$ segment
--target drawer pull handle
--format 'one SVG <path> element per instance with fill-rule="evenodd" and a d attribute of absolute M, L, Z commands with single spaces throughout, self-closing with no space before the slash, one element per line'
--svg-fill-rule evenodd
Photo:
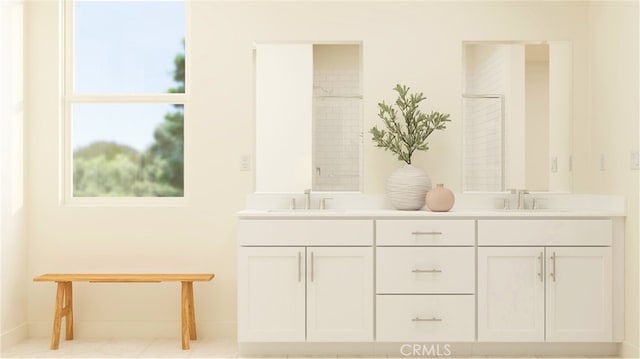
<path fill-rule="evenodd" d="M 556 254 L 554 251 L 552 255 L 550 258 L 552 261 L 552 271 L 550 274 L 550 275 L 553 279 L 554 283 L 555 282 L 557 278 L 556 263 Z"/>
<path fill-rule="evenodd" d="M 416 269 L 412 270 L 412 273 L 442 273 L 442 270 L 438 269 Z"/>
<path fill-rule="evenodd" d="M 311 282 L 314 282 L 314 252 L 311 252 L 311 263 L 310 267 L 311 271 L 310 276 L 311 274 Z"/>
<path fill-rule="evenodd" d="M 543 282 L 543 254 L 542 251 L 538 257 L 539 262 L 540 266 L 540 272 L 538 274 L 539 277 L 541 282 Z"/>
<path fill-rule="evenodd" d="M 433 317 L 431 318 L 424 318 L 416 317 L 411 320 L 414 322 L 440 322 L 443 320 L 440 318 Z"/>
<path fill-rule="evenodd" d="M 412 235 L 442 235 L 442 232 L 437 231 L 425 232 L 419 231 L 416 231 L 412 232 Z"/>
<path fill-rule="evenodd" d="M 298 282 L 301 282 L 302 278 L 302 273 L 301 264 L 302 264 L 301 252 L 298 252 Z"/>

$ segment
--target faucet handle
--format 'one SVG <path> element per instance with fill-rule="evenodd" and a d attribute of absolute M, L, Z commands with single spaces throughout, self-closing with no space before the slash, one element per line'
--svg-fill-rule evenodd
<path fill-rule="evenodd" d="M 545 201 L 548 199 L 544 198 L 534 197 L 532 201 L 532 208 L 533 210 L 540 209 L 540 205 L 539 207 L 540 201 Z"/>
<path fill-rule="evenodd" d="M 322 210 L 326 209 L 326 202 L 327 200 L 331 200 L 334 198 L 322 198 L 321 197 L 320 202 L 319 208 Z"/>
<path fill-rule="evenodd" d="M 506 210 L 510 210 L 510 199 L 508 198 L 503 198 L 503 208 L 501 209 Z"/>
<path fill-rule="evenodd" d="M 304 201 L 305 199 L 304 205 L 304 209 L 307 210 L 311 208 L 311 189 L 305 189 L 304 192 Z"/>

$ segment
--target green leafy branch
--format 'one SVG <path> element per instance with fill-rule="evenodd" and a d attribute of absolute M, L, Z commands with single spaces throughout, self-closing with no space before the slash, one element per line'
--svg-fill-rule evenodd
<path fill-rule="evenodd" d="M 378 117 L 382 119 L 386 128 L 381 130 L 376 125 L 368 131 L 373 135 L 372 139 L 376 145 L 397 155 L 398 159 L 410 164 L 413 153 L 417 150 L 424 151 L 429 150 L 427 139 L 435 130 L 446 130 L 446 122 L 450 121 L 450 115 L 432 111 L 428 114 L 423 113 L 419 107 L 420 102 L 427 99 L 422 93 L 409 94 L 409 87 L 397 84 L 394 90 L 399 94 L 395 104 L 389 105 L 384 102 L 378 103 L 379 110 Z M 398 120 L 398 109 L 402 118 Z"/>

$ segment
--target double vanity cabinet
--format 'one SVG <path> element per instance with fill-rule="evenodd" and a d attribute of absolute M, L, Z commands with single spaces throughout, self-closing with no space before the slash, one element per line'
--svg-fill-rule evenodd
<path fill-rule="evenodd" d="M 623 260 L 619 226 L 625 226 L 621 218 L 567 216 L 471 215 L 462 213 L 438 215 L 427 212 L 414 213 L 391 211 L 352 213 L 311 213 L 307 216 L 252 212 L 248 211 L 240 216 L 238 231 L 238 342 L 242 344 L 278 343 L 525 343 L 618 342 L 622 340 L 622 266 L 613 262 Z"/>

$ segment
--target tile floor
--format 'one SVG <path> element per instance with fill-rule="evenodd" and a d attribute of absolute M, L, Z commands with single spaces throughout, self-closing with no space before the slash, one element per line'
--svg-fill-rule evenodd
<path fill-rule="evenodd" d="M 66 342 L 62 341 L 58 351 L 49 350 L 49 339 L 30 339 L 5 349 L 0 354 L 0 358 L 244 358 L 237 353 L 237 345 L 236 341 L 212 340 L 203 339 L 191 343 L 191 349 L 187 351 L 181 350 L 180 341 L 175 339 L 78 339 Z M 593 357 L 575 357 L 571 359 L 596 359 Z M 327 358 L 346 359 L 349 357 L 339 357 L 332 356 Z M 495 357 L 479 357 L 483 359 L 492 359 Z M 364 359 L 363 356 L 356 359 Z"/>
<path fill-rule="evenodd" d="M 62 340 L 58 350 L 49 350 L 49 339 L 29 339 L 14 346 L 4 349 L 0 357 L 5 358 L 238 358 L 236 341 L 216 341 L 203 339 L 191 343 L 191 349 L 187 351 L 182 351 L 180 340 L 172 339 L 78 339 L 71 341 Z"/>

